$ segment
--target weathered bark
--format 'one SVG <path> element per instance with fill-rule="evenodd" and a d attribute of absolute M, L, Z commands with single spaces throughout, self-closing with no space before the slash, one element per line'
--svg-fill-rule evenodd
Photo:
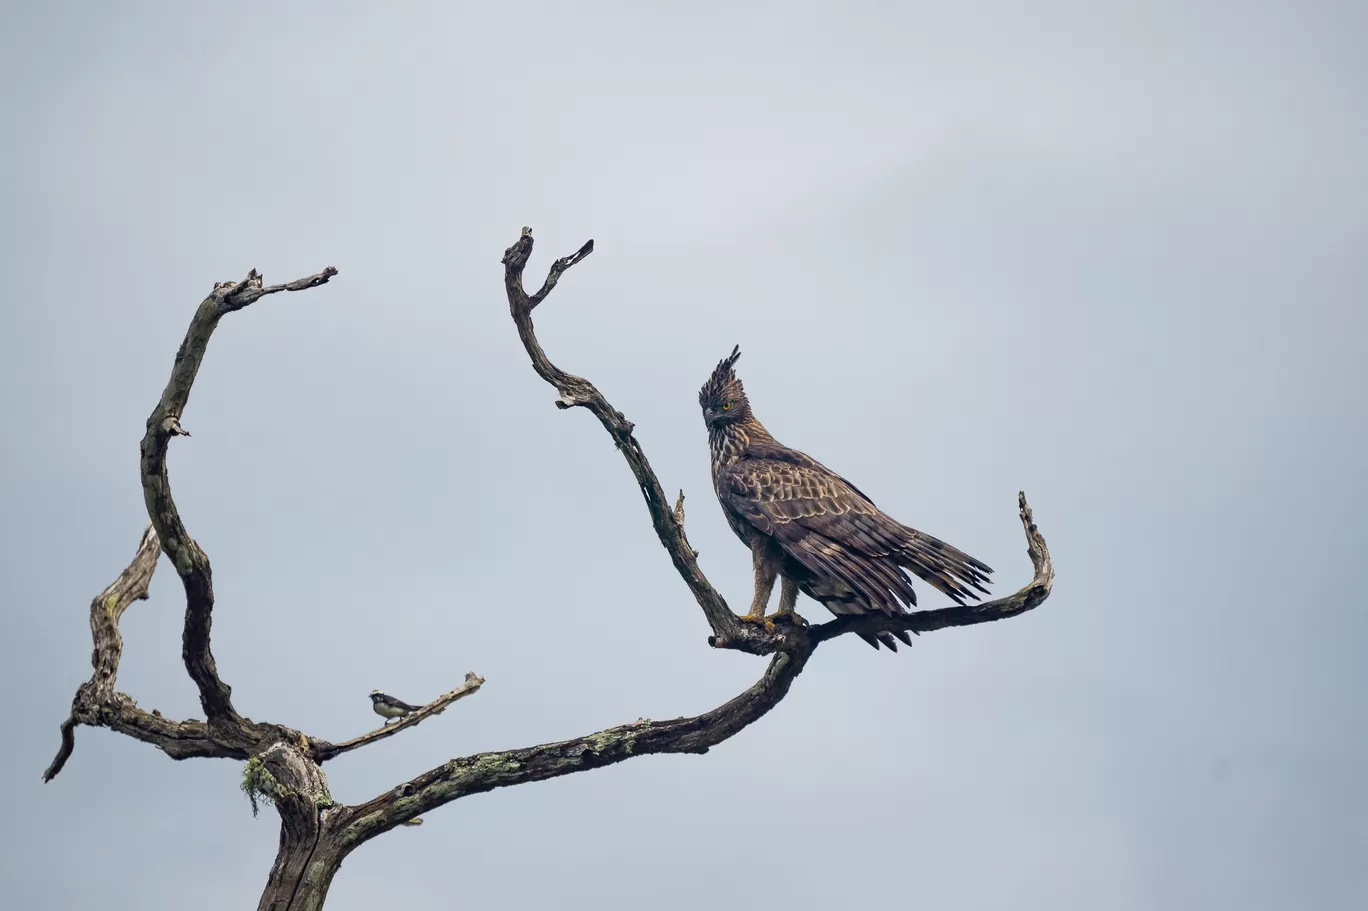
<path fill-rule="evenodd" d="M 252 304 L 264 296 L 284 291 L 306 290 L 324 284 L 338 271 L 330 266 L 317 275 L 277 286 L 264 286 L 262 277 L 254 268 L 243 282 L 220 282 L 199 307 L 176 356 L 170 379 L 146 423 L 147 429 L 141 445 L 141 472 L 146 504 L 151 522 L 161 539 L 163 549 L 183 581 L 187 602 L 183 636 L 183 661 L 198 690 L 207 721 L 228 736 L 243 728 L 251 741 L 250 724 L 244 724 L 231 702 L 231 688 L 220 679 L 210 646 L 213 604 L 212 573 L 207 555 L 189 535 L 172 497 L 166 459 L 170 438 L 189 435 L 179 423 L 211 337 L 222 317 Z"/>
<path fill-rule="evenodd" d="M 560 393 L 555 405 L 562 410 L 581 406 L 591 411 L 614 440 L 628 464 L 645 499 L 656 534 L 670 556 L 675 568 L 694 596 L 714 632 L 709 644 L 761 654 L 773 653 L 780 644 L 778 638 L 740 622 L 698 566 L 696 553 L 686 540 L 683 524 L 682 491 L 674 509 L 633 433 L 635 425 L 609 403 L 590 381 L 557 368 L 548 358 L 536 337 L 531 316 L 532 310 L 545 300 L 564 272 L 594 251 L 593 240 L 586 242 L 575 254 L 555 260 L 541 289 L 529 296 L 523 287 L 523 273 L 534 246 L 531 229 L 524 227 L 517 242 L 506 250 L 503 259 L 506 291 L 511 314 L 535 372 Z"/>
<path fill-rule="evenodd" d="M 338 815 L 322 770 L 303 752 L 286 744 L 275 744 L 253 760 L 251 786 L 257 789 L 258 796 L 273 803 L 281 818 L 278 852 L 259 905 L 259 911 L 315 911 L 323 906 L 328 890 L 345 854 L 332 818 Z"/>
<path fill-rule="evenodd" d="M 340 868 L 343 855 L 335 839 L 314 839 L 291 837 L 282 826 L 278 853 L 258 906 L 258 911 L 315 911 L 322 908 L 334 877 Z"/>

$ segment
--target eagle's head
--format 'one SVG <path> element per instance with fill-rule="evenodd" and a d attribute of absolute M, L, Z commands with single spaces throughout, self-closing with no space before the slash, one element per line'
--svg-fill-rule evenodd
<path fill-rule="evenodd" d="M 745 420 L 751 413 L 741 380 L 736 377 L 733 368 L 740 355 L 738 345 L 731 354 L 720 362 L 699 392 L 699 401 L 706 425 L 710 429 Z"/>

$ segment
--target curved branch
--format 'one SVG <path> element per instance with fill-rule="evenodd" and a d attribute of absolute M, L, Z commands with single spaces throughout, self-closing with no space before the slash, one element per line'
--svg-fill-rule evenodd
<path fill-rule="evenodd" d="M 634 425 L 612 406 L 590 381 L 564 371 L 552 364 L 536 338 L 530 312 L 553 290 L 563 273 L 593 251 L 593 240 L 586 242 L 575 254 L 555 260 L 541 289 L 530 297 L 523 288 L 523 273 L 533 248 L 531 229 L 524 227 L 519 240 L 504 253 L 505 283 L 510 311 L 535 371 L 561 395 L 555 403 L 559 408 L 588 407 L 613 438 L 632 471 L 643 494 L 658 537 L 680 575 L 693 594 L 714 632 L 709 644 L 763 655 L 795 646 L 785 634 L 768 633 L 758 626 L 740 623 L 721 596 L 705 577 L 685 536 L 681 510 L 675 512 L 633 432 Z"/>
<path fill-rule="evenodd" d="M 1028 550 L 1034 569 L 1033 579 L 1025 586 L 1010 596 L 978 604 L 960 605 L 934 610 L 916 611 L 894 616 L 882 614 L 849 615 L 815 626 L 810 634 L 816 644 L 846 633 L 854 632 L 871 635 L 883 632 L 909 631 L 914 634 L 1005 619 L 1034 609 L 1050 595 L 1054 576 L 1054 569 L 1045 539 L 1034 522 L 1032 511 L 1023 492 L 1018 492 L 1019 514 L 1027 539 Z"/>
<path fill-rule="evenodd" d="M 55 757 L 43 776 L 45 782 L 51 781 L 61 770 L 74 750 L 74 729 L 84 716 L 88 716 L 91 708 L 108 698 L 113 692 L 122 652 L 122 638 L 118 628 L 119 619 L 134 600 L 145 600 L 160 552 L 159 539 L 150 524 L 144 531 L 133 559 L 114 581 L 92 600 L 90 611 L 90 625 L 93 642 L 91 661 L 94 669 L 90 681 L 79 686 L 69 717 L 61 724 L 61 744 Z"/>
<path fill-rule="evenodd" d="M 166 464 L 167 447 L 171 436 L 188 435 L 179 423 L 209 340 L 223 314 L 239 310 L 269 294 L 307 289 L 327 282 L 338 271 L 330 267 L 319 274 L 280 285 L 266 286 L 254 269 L 242 283 L 220 282 L 197 310 L 176 357 L 170 379 L 148 422 L 142 445 L 142 481 L 151 522 L 130 565 L 92 602 L 90 623 L 94 642 L 92 679 L 79 687 L 69 716 L 61 726 L 62 743 L 43 780 L 50 781 L 61 771 L 74 749 L 74 729 L 81 724 L 106 727 L 154 745 L 173 758 L 210 757 L 245 759 L 273 744 L 288 743 L 307 753 L 326 742 L 314 740 L 287 726 L 254 722 L 237 714 L 230 701 L 230 689 L 219 679 L 209 643 L 213 599 L 210 564 L 206 555 L 188 535 L 171 495 Z M 170 557 L 188 593 L 182 653 L 188 672 L 197 685 L 208 720 L 171 721 L 155 711 L 146 712 L 129 696 L 114 690 L 123 647 L 118 623 L 131 602 L 145 598 L 160 552 Z"/>
<path fill-rule="evenodd" d="M 141 476 L 149 516 L 165 551 L 183 581 L 187 602 L 183 637 L 183 661 L 198 689 L 201 703 L 210 724 L 223 720 L 231 727 L 243 727 L 244 721 L 231 704 L 231 688 L 220 679 L 210 647 L 213 602 L 212 573 L 208 557 L 189 534 L 172 499 L 166 460 L 169 441 L 173 436 L 189 435 L 179 423 L 210 338 L 223 315 L 244 308 L 267 294 L 311 288 L 326 283 L 338 271 L 330 266 L 317 275 L 280 285 L 264 286 L 260 274 L 253 269 L 244 281 L 219 283 L 199 307 L 178 350 L 170 377 L 160 400 L 147 420 L 147 429 L 141 445 Z"/>
<path fill-rule="evenodd" d="M 173 722 L 154 711 L 150 713 L 138 707 L 132 698 L 115 690 L 123 643 L 118 627 L 122 615 L 134 601 L 145 600 L 161 551 L 157 534 L 150 524 L 144 532 L 132 561 L 111 584 L 91 601 L 90 624 L 93 642 L 91 679 L 80 686 L 74 698 L 70 715 L 61 725 L 61 744 L 55 758 L 43 775 L 44 782 L 51 781 L 62 769 L 74 750 L 74 730 L 77 725 L 102 726 L 153 744 L 176 759 L 204 756 L 245 758 L 246 754 L 214 739 L 205 723 L 197 721 Z"/>
<path fill-rule="evenodd" d="M 468 672 L 462 685 L 406 716 L 396 724 L 384 726 L 368 733 L 337 744 L 318 741 L 313 742 L 310 754 L 314 762 L 321 763 L 344 753 L 394 735 L 403 729 L 415 726 L 428 717 L 441 713 L 449 705 L 479 690 L 486 680 L 473 672 Z"/>
<path fill-rule="evenodd" d="M 103 699 L 113 692 L 121 659 L 123 642 L 118 626 L 123 614 L 134 601 L 147 599 L 150 585 L 160 553 L 159 538 L 150 523 L 144 531 L 134 556 L 130 563 L 111 584 L 92 600 L 90 623 L 93 642 L 92 663 L 94 670 L 91 680 L 93 695 L 98 699 Z"/>
<path fill-rule="evenodd" d="M 346 816 L 338 822 L 346 852 L 383 833 L 447 803 L 469 795 L 604 767 L 638 756 L 665 753 L 703 753 L 760 719 L 782 700 L 805 665 L 815 645 L 802 636 L 792 651 L 775 654 L 761 680 L 727 703 L 701 715 L 665 721 L 642 720 L 570 740 L 501 752 L 477 754 L 447 762 L 364 804 L 346 808 Z"/>
<path fill-rule="evenodd" d="M 77 723 L 106 728 L 155 746 L 172 759 L 181 760 L 191 758 L 225 758 L 243 760 L 251 756 L 254 741 L 246 736 L 227 737 L 200 720 L 174 721 L 166 718 L 157 711 L 148 712 L 140 708 L 129 695 L 115 691 L 106 701 L 85 708 L 77 719 Z"/>

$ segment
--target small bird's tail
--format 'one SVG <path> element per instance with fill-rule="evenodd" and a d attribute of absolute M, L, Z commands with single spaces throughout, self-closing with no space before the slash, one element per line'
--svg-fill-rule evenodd
<path fill-rule="evenodd" d="M 971 588 L 982 594 L 989 594 L 984 584 L 989 582 L 988 575 L 994 572 L 991 567 L 941 540 L 911 528 L 907 528 L 903 546 L 896 558 L 898 563 L 961 605 L 968 599 L 977 601 L 981 598 Z"/>

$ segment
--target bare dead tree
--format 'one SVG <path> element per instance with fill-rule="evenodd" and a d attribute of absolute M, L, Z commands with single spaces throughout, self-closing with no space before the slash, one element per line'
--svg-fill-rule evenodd
<path fill-rule="evenodd" d="M 1054 573 L 1048 550 L 1022 493 L 1017 504 L 1034 571 L 1031 581 L 1013 595 L 986 603 L 890 616 L 845 617 L 810 627 L 786 625 L 770 631 L 740 622 L 700 570 L 684 531 L 683 491 L 672 508 L 628 422 L 588 380 L 562 371 L 550 362 L 535 336 L 531 316 L 567 270 L 593 251 L 592 240 L 574 254 L 555 261 L 539 291 L 527 295 L 521 278 L 534 244 L 528 228 L 503 256 L 509 308 L 535 371 L 559 391 L 558 408 L 586 407 L 599 419 L 628 463 L 645 498 L 657 536 L 713 629 L 708 644 L 771 658 L 759 681 L 724 704 L 697 716 L 658 721 L 643 719 L 569 740 L 452 759 L 360 804 L 339 804 L 332 796 L 320 764 L 416 725 L 480 688 L 485 680 L 471 672 L 459 686 L 394 724 L 335 744 L 281 724 L 255 721 L 238 714 L 209 647 L 214 598 L 209 558 L 188 533 L 172 497 L 167 468 L 168 445 L 173 436 L 188 436 L 180 421 L 211 336 L 222 317 L 277 292 L 306 290 L 327 283 L 338 271 L 332 268 L 286 284 L 267 286 L 254 269 L 243 282 L 219 282 L 194 315 L 161 398 L 150 415 L 141 448 L 141 476 L 150 522 L 129 565 L 90 605 L 93 677 L 77 689 L 69 718 L 61 725 L 61 745 L 43 780 L 52 781 L 72 755 L 77 725 L 102 726 L 154 745 L 172 758 L 213 757 L 246 760 L 243 789 L 274 806 L 280 817 L 279 849 L 259 905 L 260 911 L 315 911 L 323 906 L 331 881 L 345 858 L 364 843 L 400 825 L 416 825 L 421 815 L 467 795 L 594 769 L 653 753 L 704 753 L 762 717 L 781 700 L 818 646 L 845 633 L 903 630 L 918 633 L 1009 618 L 1038 606 L 1050 593 Z M 122 647 L 118 623 L 132 602 L 144 599 L 161 553 L 174 565 L 186 591 L 182 660 L 198 690 L 205 720 L 174 721 L 143 709 L 115 687 Z"/>

